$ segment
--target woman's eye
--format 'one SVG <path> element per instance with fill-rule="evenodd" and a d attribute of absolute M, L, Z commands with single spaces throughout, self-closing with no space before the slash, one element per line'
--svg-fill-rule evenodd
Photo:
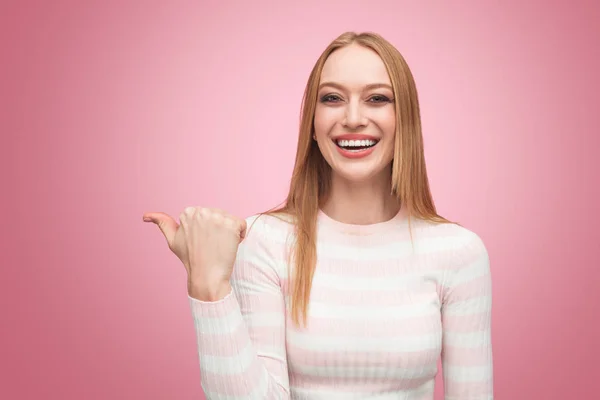
<path fill-rule="evenodd" d="M 377 103 L 383 103 L 390 102 L 390 99 L 385 96 L 381 95 L 375 95 L 370 98 L 369 101 Z"/>
<path fill-rule="evenodd" d="M 323 102 L 336 102 L 339 100 L 340 100 L 338 96 L 334 95 L 326 95 L 321 98 L 322 103 Z"/>

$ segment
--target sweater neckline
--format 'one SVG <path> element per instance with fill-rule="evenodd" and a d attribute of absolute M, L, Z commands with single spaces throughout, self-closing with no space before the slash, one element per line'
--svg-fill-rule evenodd
<path fill-rule="evenodd" d="M 383 234 L 395 231 L 399 227 L 404 226 L 408 221 L 405 208 L 402 206 L 397 214 L 389 220 L 370 224 L 355 224 L 345 223 L 334 219 L 328 215 L 320 208 L 319 209 L 317 217 L 318 224 L 322 227 L 330 231 L 343 234 L 360 236 L 364 236 L 376 234 Z"/>

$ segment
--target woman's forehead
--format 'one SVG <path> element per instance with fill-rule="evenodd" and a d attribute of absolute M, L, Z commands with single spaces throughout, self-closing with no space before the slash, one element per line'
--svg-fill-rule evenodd
<path fill-rule="evenodd" d="M 335 82 L 344 85 L 366 85 L 376 83 L 385 83 L 390 84 L 389 77 L 385 65 L 377 53 L 370 49 L 360 46 L 348 46 L 334 51 L 328 58 L 325 63 L 321 75 L 321 82 Z"/>

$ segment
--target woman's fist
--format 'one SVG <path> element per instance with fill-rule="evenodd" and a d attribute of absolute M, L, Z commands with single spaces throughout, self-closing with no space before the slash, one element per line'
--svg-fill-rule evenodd
<path fill-rule="evenodd" d="M 156 224 L 164 235 L 170 249 L 183 263 L 188 274 L 188 285 L 218 286 L 229 282 L 233 268 L 239 244 L 244 238 L 246 231 L 246 221 L 230 215 L 223 210 L 198 207 L 187 207 L 179 216 L 180 224 L 167 214 L 158 212 L 144 214 L 143 218 L 144 222 L 152 222 Z"/>

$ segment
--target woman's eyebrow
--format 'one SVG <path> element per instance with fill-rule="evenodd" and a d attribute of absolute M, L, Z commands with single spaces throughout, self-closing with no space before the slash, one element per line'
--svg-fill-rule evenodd
<path fill-rule="evenodd" d="M 369 84 L 364 87 L 365 90 L 368 90 L 376 88 L 382 88 L 380 87 L 386 88 L 390 90 L 394 90 L 393 89 L 390 84 L 382 83 L 372 83 L 374 84 Z M 334 82 L 324 82 L 319 85 L 319 90 L 326 86 L 333 87 L 342 90 L 346 89 L 344 87 L 344 86 L 338 83 Z"/>

